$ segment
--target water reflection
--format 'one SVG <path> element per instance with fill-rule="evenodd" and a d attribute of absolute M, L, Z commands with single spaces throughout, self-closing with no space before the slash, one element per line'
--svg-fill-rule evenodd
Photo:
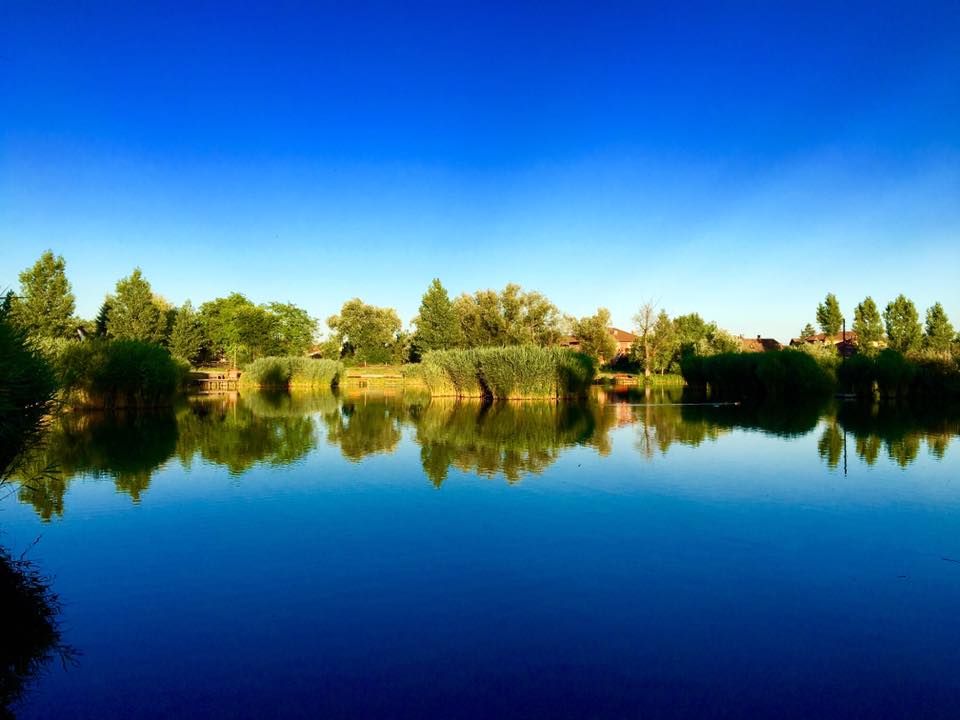
<path fill-rule="evenodd" d="M 648 390 L 603 390 L 587 401 L 563 403 L 506 402 L 494 403 L 433 399 L 423 395 L 358 391 L 348 394 L 230 394 L 193 398 L 182 406 L 166 412 L 131 414 L 68 414 L 54 424 L 41 446 L 26 458 L 18 497 L 46 520 L 62 515 L 69 485 L 75 477 L 108 479 L 134 502 L 140 502 L 157 470 L 172 460 L 188 470 L 198 463 L 221 466 L 234 475 L 242 475 L 257 465 L 283 466 L 303 460 L 323 440 L 353 463 L 376 454 L 394 452 L 407 437 L 418 446 L 423 473 L 432 484 L 440 488 L 453 469 L 484 477 L 502 476 L 510 484 L 547 469 L 571 446 L 591 447 L 601 456 L 611 453 L 613 430 L 627 426 L 634 427 L 633 446 L 642 459 L 666 455 L 674 445 L 696 447 L 742 429 L 790 439 L 816 433 L 816 452 L 828 468 L 847 467 L 848 453 L 873 466 L 883 455 L 904 468 L 916 459 L 924 444 L 934 458 L 942 458 L 954 436 L 960 434 L 960 413 L 880 404 L 836 403 L 746 406 L 707 402 L 680 389 Z"/>

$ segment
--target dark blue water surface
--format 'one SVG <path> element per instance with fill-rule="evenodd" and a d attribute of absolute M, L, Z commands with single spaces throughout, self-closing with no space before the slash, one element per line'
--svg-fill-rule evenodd
<path fill-rule="evenodd" d="M 358 392 L 344 396 L 205 398 L 171 412 L 142 416 L 73 416 L 57 427 L 38 461 L 55 464 L 60 476 L 34 482 L 0 504 L 3 542 L 17 553 L 41 536 L 29 555 L 52 579 L 62 601 L 65 638 L 81 655 L 73 668 L 50 664 L 15 709 L 19 718 L 362 717 L 957 717 L 960 710 L 960 471 L 956 417 L 878 406 L 763 408 L 657 404 L 680 396 L 600 394 L 589 403 L 482 405 Z"/>

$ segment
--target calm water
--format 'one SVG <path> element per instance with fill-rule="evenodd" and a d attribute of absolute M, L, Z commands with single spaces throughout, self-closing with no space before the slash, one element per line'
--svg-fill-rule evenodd
<path fill-rule="evenodd" d="M 598 394 L 590 403 L 487 405 L 353 391 L 345 396 L 252 396 L 197 399 L 173 412 L 136 416 L 74 415 L 55 428 L 33 467 L 55 466 L 60 472 L 0 502 L 4 544 L 19 552 L 40 536 L 29 555 L 55 578 L 67 641 L 81 653 L 77 667 L 49 666 L 16 710 L 20 718 L 191 717 L 956 717 L 960 703 L 960 425 L 955 416 L 847 404 L 788 408 L 665 404 L 693 400 L 674 394 Z"/>

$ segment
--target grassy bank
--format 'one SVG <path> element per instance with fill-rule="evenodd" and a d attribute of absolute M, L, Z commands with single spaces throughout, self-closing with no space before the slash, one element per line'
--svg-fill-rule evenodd
<path fill-rule="evenodd" d="M 463 350 L 434 351 L 424 355 L 419 373 L 433 396 L 480 397 L 503 399 L 523 399 L 569 397 L 584 394 L 594 378 L 595 366 L 588 356 L 565 349 L 552 347 L 514 346 Z"/>
<path fill-rule="evenodd" d="M 343 365 L 339 362 L 327 359 L 314 359 L 296 356 L 266 357 L 257 359 L 245 367 L 240 378 L 240 386 L 250 388 L 330 388 L 338 384 L 343 372 Z"/>

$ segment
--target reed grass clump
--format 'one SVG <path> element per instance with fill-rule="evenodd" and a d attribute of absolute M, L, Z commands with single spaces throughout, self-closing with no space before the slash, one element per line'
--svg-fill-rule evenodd
<path fill-rule="evenodd" d="M 690 356 L 684 359 L 681 365 L 684 377 L 690 385 L 709 386 L 711 392 L 720 397 L 793 397 L 823 395 L 828 394 L 834 389 L 836 381 L 832 368 L 829 364 L 820 362 L 810 354 L 800 351 L 785 350 L 776 352 L 752 353 L 726 353 L 710 356 Z"/>
<path fill-rule="evenodd" d="M 425 354 L 421 363 L 421 376 L 433 396 L 480 397 L 503 399 L 522 399 L 568 397 L 584 393 L 591 383 L 595 373 L 595 367 L 590 357 L 565 349 L 524 345 L 463 350 L 436 351 Z"/>
<path fill-rule="evenodd" d="M 83 342 L 75 343 L 63 352 L 57 362 L 66 404 L 78 407 L 98 408 L 153 407 L 169 406 L 186 382 L 189 366 L 172 358 L 168 351 L 158 344 L 134 340 L 89 339 Z"/>
<path fill-rule="evenodd" d="M 342 363 L 329 359 L 315 359 L 297 356 L 273 356 L 259 358 L 246 365 L 240 378 L 240 387 L 277 388 L 329 388 L 338 384 L 343 371 Z"/>
<path fill-rule="evenodd" d="M 902 397 L 911 396 L 938 399 L 960 399 L 960 367 L 956 359 L 944 354 L 921 354 L 906 356 L 891 349 L 885 349 L 874 356 L 860 354 L 846 360 L 839 369 L 838 376 L 840 387 L 845 390 L 866 396 L 879 394 L 888 397 Z"/>

